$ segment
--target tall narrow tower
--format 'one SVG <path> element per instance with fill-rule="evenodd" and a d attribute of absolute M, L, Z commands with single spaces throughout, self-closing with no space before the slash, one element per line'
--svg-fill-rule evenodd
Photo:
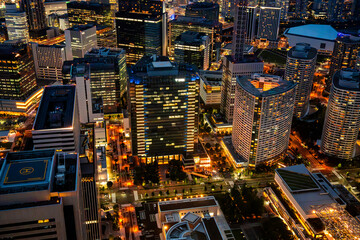
<path fill-rule="evenodd" d="M 306 43 L 299 43 L 289 50 L 287 56 L 287 60 L 285 74 L 284 78 L 288 81 L 292 81 L 298 84 L 296 94 L 295 101 L 294 116 L 298 118 L 304 117 L 307 114 L 309 107 L 310 94 L 311 92 L 315 70 L 317 53 L 317 50 Z"/>
<path fill-rule="evenodd" d="M 248 1 L 246 0 L 237 0 L 236 2 L 236 6 L 234 22 L 234 26 L 232 44 L 232 56 L 234 60 L 235 61 L 239 61 L 243 59 L 244 53 L 243 55 L 246 36 L 246 19 L 247 13 L 246 13 Z"/>
<path fill-rule="evenodd" d="M 250 77 L 253 73 L 263 73 L 263 62 L 254 55 L 250 55 L 244 54 L 244 46 L 246 38 L 247 20 L 246 21 L 247 13 L 247 0 L 238 0 L 236 5 L 235 14 L 235 22 L 233 35 L 232 50 L 232 55 L 225 56 L 223 60 L 223 74 L 222 83 L 221 104 L 220 108 L 221 112 L 224 116 L 227 122 L 232 123 L 234 111 L 235 92 L 236 80 L 237 76 L 246 76 Z"/>

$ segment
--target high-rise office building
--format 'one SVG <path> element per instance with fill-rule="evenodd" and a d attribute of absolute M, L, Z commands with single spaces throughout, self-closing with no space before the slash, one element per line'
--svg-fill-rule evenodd
<path fill-rule="evenodd" d="M 33 38 L 38 38 L 38 37 L 46 35 L 47 22 L 45 12 L 44 0 L 21 0 L 20 3 L 21 9 L 23 9 L 26 13 L 29 29 L 30 37 Z"/>
<path fill-rule="evenodd" d="M 331 64 L 328 78 L 326 83 L 327 85 L 325 89 L 330 90 L 332 78 L 335 73 L 340 70 L 344 68 L 355 68 L 356 59 L 360 51 L 360 35 L 355 36 L 357 35 L 339 33 L 335 41 L 335 44 L 331 60 Z"/>
<path fill-rule="evenodd" d="M 100 49 L 101 47 L 108 48 L 116 48 L 117 45 L 116 41 L 116 29 L 109 27 L 97 26 L 96 32 L 97 34 L 97 45 Z"/>
<path fill-rule="evenodd" d="M 351 69 L 343 69 L 335 73 L 331 87 L 331 90 L 326 113 L 322 136 L 321 147 L 321 151 L 325 154 L 343 159 L 351 159 L 354 155 L 355 147 L 359 131 L 360 123 L 360 74 L 359 70 Z"/>
<path fill-rule="evenodd" d="M 228 123 L 232 123 L 234 111 L 234 107 L 236 79 L 239 76 L 250 76 L 255 73 L 263 73 L 263 62 L 259 59 L 252 55 L 244 55 L 244 46 L 246 38 L 247 23 L 246 19 L 247 11 L 247 1 L 242 1 L 237 3 L 235 11 L 235 17 L 234 30 L 232 44 L 232 55 L 225 56 L 223 60 L 223 67 L 222 90 L 222 96 L 220 110 L 223 115 Z"/>
<path fill-rule="evenodd" d="M 81 25 L 73 26 L 73 27 L 66 30 L 65 29 L 66 51 L 66 55 L 68 59 L 77 58 L 83 58 L 86 52 L 92 49 L 97 47 L 97 42 L 96 27 L 93 25 L 89 24 L 87 25 Z"/>
<path fill-rule="evenodd" d="M 308 0 L 289 0 L 288 17 L 292 19 L 300 20 L 304 20 L 307 16 L 307 10 Z"/>
<path fill-rule="evenodd" d="M 259 10 L 258 6 L 248 6 L 246 12 L 247 13 L 246 20 L 246 38 L 245 42 L 248 44 L 250 44 L 254 39 L 255 41 L 258 25 L 258 19 L 257 17 Z"/>
<path fill-rule="evenodd" d="M 92 24 L 102 26 L 113 27 L 114 25 L 110 4 L 98 3 L 94 2 L 78 1 L 67 2 L 67 10 L 69 21 L 70 27 L 77 25 Z"/>
<path fill-rule="evenodd" d="M 297 88 L 296 92 L 295 101 L 294 116 L 298 118 L 304 117 L 308 113 L 309 107 L 310 94 L 311 92 L 315 70 L 317 53 L 316 49 L 305 43 L 299 43 L 289 50 L 287 55 L 287 59 L 284 80 L 291 81 L 297 83 Z"/>
<path fill-rule="evenodd" d="M 278 37 L 280 22 L 280 14 L 281 8 L 271 7 L 260 7 L 260 11 L 259 22 L 258 27 L 257 38 L 269 40 L 267 41 L 276 41 Z"/>
<path fill-rule="evenodd" d="M 86 157 L 80 157 L 81 179 L 83 205 L 87 239 L 93 239 L 95 240 L 100 239 L 101 235 L 100 230 L 100 208 L 99 204 L 98 193 L 96 184 L 97 178 L 96 163 L 88 161 L 90 160 Z"/>
<path fill-rule="evenodd" d="M 87 108 L 90 114 L 99 113 L 103 113 L 107 114 L 112 113 L 118 113 L 123 106 L 122 99 L 126 91 L 128 75 L 127 76 L 125 50 L 117 49 L 96 48 L 88 52 L 85 56 L 85 58 L 76 59 L 64 63 L 63 70 L 64 83 L 76 83 L 76 79 L 81 78 L 87 81 L 87 86 L 84 85 L 84 88 L 90 87 L 91 98 L 89 93 L 87 97 L 88 98 L 92 107 Z"/>
<path fill-rule="evenodd" d="M 344 9 L 344 0 L 328 0 L 327 3 L 327 20 L 330 21 L 341 21 L 345 20 L 345 16 L 343 11 Z"/>
<path fill-rule="evenodd" d="M 213 21 L 217 23 L 219 20 L 219 6 L 217 3 L 209 2 L 195 2 L 186 6 L 185 16 L 192 17 L 200 17 Z"/>
<path fill-rule="evenodd" d="M 35 70 L 30 47 L 26 44 L 19 42 L 14 44 L 0 44 L 0 82 L 1 88 L 0 95 L 0 99 L 7 99 L 22 100 L 31 95 L 35 91 L 37 87 L 36 82 Z"/>
<path fill-rule="evenodd" d="M 209 68 L 210 56 L 210 41 L 208 36 L 202 33 L 187 31 L 180 35 L 175 41 L 175 62 L 181 62 L 186 63 L 194 65 L 199 69 L 207 70 Z"/>
<path fill-rule="evenodd" d="M 48 84 L 57 81 L 62 82 L 62 68 L 64 61 L 69 60 L 66 55 L 65 45 L 40 45 L 37 43 L 32 43 L 32 49 L 34 61 L 36 76 L 38 81 L 44 84 Z"/>
<path fill-rule="evenodd" d="M 197 141 L 198 113 L 199 103 L 199 75 L 190 65 L 171 62 L 167 57 L 145 56 L 137 64 L 133 66 L 130 76 L 129 87 L 128 94 L 129 92 L 129 111 L 131 115 L 132 150 L 134 156 L 138 156 L 143 161 L 151 161 L 158 160 L 159 164 L 166 163 L 172 159 L 180 160 L 182 155 L 190 154 L 194 152 L 195 141 Z"/>
<path fill-rule="evenodd" d="M 35 150 L 52 148 L 59 149 L 65 152 L 78 152 L 80 143 L 80 128 L 78 106 L 75 85 L 61 85 L 55 86 L 46 86 L 45 88 L 33 126 L 32 132 L 34 147 Z"/>
<path fill-rule="evenodd" d="M 116 24 L 117 46 L 126 50 L 127 62 L 130 64 L 134 64 L 145 55 L 149 54 L 166 55 L 166 15 L 164 3 L 163 1 L 155 0 L 148 0 L 142 1 L 133 0 L 129 1 L 121 1 L 119 7 L 119 12 L 116 13 Z"/>
<path fill-rule="evenodd" d="M 274 7 L 281 8 L 280 13 L 280 17 L 281 21 L 286 22 L 288 21 L 289 2 L 289 0 L 282 0 L 278 1 L 275 1 L 275 3 Z"/>
<path fill-rule="evenodd" d="M 29 41 L 29 30 L 27 20 L 26 13 L 21 11 L 17 8 L 15 3 L 6 3 L 5 6 L 6 6 L 5 19 L 8 36 L 9 41 L 10 40 L 14 40 L 23 41 L 24 43 L 28 43 Z"/>
<path fill-rule="evenodd" d="M 81 240 L 86 239 L 82 195 L 80 165 L 78 155 L 55 151 L 54 149 L 48 149 L 44 150 L 39 150 L 8 153 L 0 169 L 0 237 L 6 239 L 60 239 Z"/>
<path fill-rule="evenodd" d="M 197 32 L 206 34 L 210 39 L 210 50 L 211 62 L 214 58 L 216 56 L 212 53 L 219 47 L 220 40 L 220 36 L 222 25 L 213 21 L 208 20 L 204 18 L 198 17 L 194 17 L 178 16 L 169 22 L 168 38 L 168 42 L 169 56 L 172 57 L 174 56 L 174 46 L 176 38 L 180 36 L 183 32 L 190 31 Z"/>
<path fill-rule="evenodd" d="M 232 136 L 232 142 L 235 150 L 243 160 L 247 161 L 249 166 L 255 166 L 261 163 L 267 163 L 278 160 L 285 154 L 288 147 L 290 133 L 295 99 L 296 84 L 285 80 L 278 76 L 259 74 L 254 74 L 251 78 L 245 77 L 239 77 L 237 81 L 235 99 L 235 106 Z"/>

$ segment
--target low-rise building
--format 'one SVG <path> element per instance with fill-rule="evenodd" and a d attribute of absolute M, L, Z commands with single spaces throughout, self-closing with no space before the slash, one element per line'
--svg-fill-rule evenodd
<path fill-rule="evenodd" d="M 234 238 L 217 201 L 213 196 L 208 196 L 204 197 L 200 197 L 165 201 L 158 202 L 158 207 L 157 226 L 162 228 L 161 239 L 166 240 L 185 239 L 189 239 L 193 240 L 197 239 L 212 240 L 230 240 Z"/>

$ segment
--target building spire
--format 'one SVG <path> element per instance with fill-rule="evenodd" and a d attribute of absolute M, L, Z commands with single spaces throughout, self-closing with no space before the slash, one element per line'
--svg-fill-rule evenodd
<path fill-rule="evenodd" d="M 239 61 L 243 59 L 243 55 L 246 35 L 246 11 L 248 3 L 248 0 L 236 0 L 236 5 L 234 23 L 233 37 L 232 44 L 232 55 L 233 59 L 235 62 Z"/>

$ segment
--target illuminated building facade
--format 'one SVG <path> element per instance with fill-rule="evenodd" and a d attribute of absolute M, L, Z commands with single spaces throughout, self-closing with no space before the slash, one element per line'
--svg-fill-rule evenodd
<path fill-rule="evenodd" d="M 82 192 L 82 196 L 84 212 L 87 239 L 101 239 L 100 236 L 101 235 L 100 230 L 101 225 L 100 222 L 100 209 L 96 180 L 97 173 L 96 166 L 94 162 L 90 162 L 87 157 L 80 157 L 81 178 Z"/>
<path fill-rule="evenodd" d="M 190 154 L 194 152 L 194 147 L 197 139 L 199 97 L 199 77 L 197 73 L 191 65 L 173 63 L 166 57 L 147 56 L 142 58 L 137 64 L 133 66 L 128 88 L 129 98 L 129 111 L 131 115 L 132 153 L 143 160 L 151 161 L 158 160 L 159 164 L 166 163 L 172 159 L 181 160 L 181 155 Z"/>
<path fill-rule="evenodd" d="M 336 37 L 335 43 L 334 50 L 332 55 L 329 76 L 327 79 L 327 90 L 330 90 L 331 84 L 332 79 L 334 74 L 338 71 L 344 68 L 354 68 L 355 66 L 357 57 L 360 52 L 360 35 L 355 35 L 339 33 L 337 39 Z"/>
<path fill-rule="evenodd" d="M 78 58 L 83 58 L 86 52 L 92 49 L 97 47 L 97 42 L 96 27 L 93 25 L 87 24 L 89 25 L 81 25 L 73 26 L 73 27 L 66 30 L 65 31 L 66 49 L 66 53 L 67 59 Z"/>
<path fill-rule="evenodd" d="M 92 113 L 103 113 L 107 114 L 112 113 L 117 113 L 122 109 L 121 98 L 125 95 L 127 84 L 126 58 L 124 50 L 120 49 L 94 48 L 85 55 L 85 58 L 75 59 L 72 61 L 65 62 L 63 68 L 63 79 L 64 83 L 76 83 L 77 78 L 81 77 L 90 82 L 88 84 L 90 88 L 92 107 Z M 102 105 L 100 110 L 99 102 Z"/>
<path fill-rule="evenodd" d="M 206 106 L 210 106 L 210 105 L 214 106 L 219 106 L 221 102 L 221 81 L 212 81 L 208 80 L 204 77 L 201 77 L 200 84 L 200 94 L 201 98 Z"/>
<path fill-rule="evenodd" d="M 66 55 L 65 45 L 40 45 L 36 43 L 31 43 L 34 61 L 36 74 L 38 81 L 44 84 L 48 84 L 57 81 L 62 82 L 62 68 L 64 61 L 69 60 Z"/>
<path fill-rule="evenodd" d="M 145 55 L 150 54 L 165 55 L 166 51 L 166 15 L 164 2 L 156 0 L 137 1 L 134 0 L 130 1 L 121 1 L 119 7 L 119 12 L 116 13 L 116 25 L 117 47 L 122 48 L 126 50 L 127 62 L 129 64 L 134 64 Z"/>
<path fill-rule="evenodd" d="M 222 25 L 206 19 L 201 17 L 194 17 L 178 16 L 167 24 L 169 25 L 168 32 L 168 36 L 169 56 L 173 57 L 174 55 L 175 44 L 175 40 L 183 33 L 187 31 L 202 33 L 206 34 L 210 40 L 210 52 L 211 60 L 213 60 L 214 56 L 213 52 L 216 48 L 215 43 L 220 42 L 220 34 Z"/>
<path fill-rule="evenodd" d="M 77 25 L 91 24 L 104 26 L 111 27 L 114 25 L 111 10 L 110 4 L 102 4 L 94 2 L 78 1 L 67 2 L 67 10 L 69 21 L 70 27 Z"/>
<path fill-rule="evenodd" d="M 258 19 L 258 14 L 259 10 L 258 6 L 247 6 L 246 13 L 246 38 L 245 42 L 249 44 L 254 40 L 255 40 L 257 31 Z"/>
<path fill-rule="evenodd" d="M 58 152 L 53 149 L 46 149 L 44 150 L 39 150 L 8 153 L 0 169 L 0 215 L 1 237 L 5 239 L 21 238 L 26 239 L 68 239 L 81 240 L 86 239 L 83 209 L 82 196 L 80 162 L 77 154 L 71 153 Z"/>
<path fill-rule="evenodd" d="M 15 44 L 0 44 L 0 84 L 1 88 L 0 95 L 0 99 L 23 100 L 30 96 L 37 88 L 34 64 L 32 57 L 31 51 L 30 47 L 25 44 L 19 42 Z"/>
<path fill-rule="evenodd" d="M 295 99 L 296 84 L 285 80 L 278 76 L 261 74 L 253 74 L 251 78 L 245 77 L 239 77 L 237 81 L 235 98 L 234 117 L 232 135 L 232 142 L 235 150 L 243 160 L 248 161 L 248 166 L 255 166 L 261 163 L 267 163 L 278 160 L 284 155 L 288 147 L 290 133 Z"/>
<path fill-rule="evenodd" d="M 179 36 L 175 41 L 175 62 L 181 62 L 186 63 L 194 65 L 199 69 L 207 70 L 209 68 L 210 42 L 209 37 L 204 34 L 199 33 L 195 32 L 187 31 Z"/>
<path fill-rule="evenodd" d="M 315 71 L 317 52 L 316 48 L 311 47 L 309 44 L 303 43 L 298 43 L 297 45 L 289 50 L 287 56 L 287 60 L 284 79 L 288 81 L 292 81 L 297 83 L 297 88 L 295 100 L 294 116 L 298 118 L 304 117 L 308 113 L 310 96 L 311 91 L 313 83 L 313 79 Z"/>
<path fill-rule="evenodd" d="M 28 43 L 29 41 L 29 31 L 26 14 L 25 12 L 22 12 L 17 8 L 15 3 L 7 3 L 5 4 L 6 8 L 5 19 L 8 36 L 9 40 L 17 40 L 25 42 L 23 43 Z"/>
<path fill-rule="evenodd" d="M 218 23 L 219 19 L 219 6 L 217 3 L 207 2 L 195 2 L 186 6 L 185 16 L 192 17 L 201 17 L 215 22 Z"/>
<path fill-rule="evenodd" d="M 78 106 L 75 85 L 54 85 L 45 87 L 43 95 L 37 112 L 32 131 L 33 142 L 35 150 L 39 150 L 52 148 L 64 151 L 65 152 L 78 152 L 80 143 L 80 128 Z"/>
<path fill-rule="evenodd" d="M 321 151 L 325 154 L 343 159 L 351 159 L 354 155 L 354 151 L 359 131 L 360 123 L 360 71 L 353 69 L 344 69 L 335 73 L 333 80 L 323 129 L 321 145 Z"/>
<path fill-rule="evenodd" d="M 280 24 L 280 16 L 281 8 L 269 7 L 260 7 L 260 11 L 259 22 L 258 27 L 257 38 L 261 39 L 265 39 L 269 41 L 276 41 L 278 37 L 279 28 Z"/>
<path fill-rule="evenodd" d="M 30 37 L 33 38 L 37 38 L 46 35 L 47 22 L 45 13 L 45 9 L 44 2 L 46 1 L 40 0 L 23 0 L 21 1 L 20 2 L 20 6 L 26 13 L 29 29 Z"/>
<path fill-rule="evenodd" d="M 97 45 L 100 49 L 102 47 L 109 48 L 115 48 L 117 44 L 116 43 L 116 33 L 115 29 L 111 27 L 107 27 L 97 26 L 97 32 L 96 30 L 97 36 Z"/>

